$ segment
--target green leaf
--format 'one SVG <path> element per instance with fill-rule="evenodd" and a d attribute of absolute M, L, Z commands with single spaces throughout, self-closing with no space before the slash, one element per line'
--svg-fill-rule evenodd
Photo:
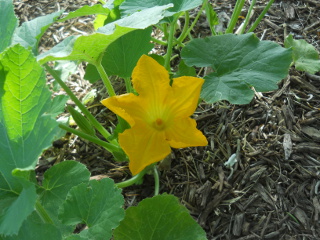
<path fill-rule="evenodd" d="M 62 22 L 73 18 L 84 16 L 97 14 L 104 15 L 109 15 L 110 11 L 108 8 L 104 8 L 102 5 L 98 4 L 91 6 L 86 5 L 80 8 L 73 12 L 70 12 L 67 16 L 63 18 L 58 20 L 58 22 Z"/>
<path fill-rule="evenodd" d="M 45 224 L 41 218 L 40 220 L 40 218 L 36 211 L 33 211 L 33 212 L 27 219 L 23 224 L 19 231 L 18 235 L 4 237 L 0 239 L 7 240 L 43 240 L 43 239 L 48 240 L 61 240 L 62 238 L 60 231 L 56 226 L 46 223 Z"/>
<path fill-rule="evenodd" d="M 16 178 L 16 183 L 19 182 L 23 187 L 19 195 L 18 194 L 14 197 L 7 196 L 0 200 L 0 204 L 2 208 L 0 218 L 0 235 L 10 235 L 17 234 L 23 222 L 34 210 L 34 206 L 37 198 L 36 191 L 34 184 L 22 179 Z"/>
<path fill-rule="evenodd" d="M 119 5 L 124 1 L 122 0 L 115 0 L 117 1 L 109 0 L 111 1 L 107 1 L 107 2 L 103 7 L 110 9 L 110 13 L 106 16 L 107 15 L 97 15 L 95 20 L 94 23 L 94 28 L 97 29 L 109 23 L 117 20 L 121 18 L 120 14 Z"/>
<path fill-rule="evenodd" d="M 160 65 L 164 65 L 165 61 L 164 57 L 157 54 L 149 54 L 150 58 L 151 57 L 159 63 Z"/>
<path fill-rule="evenodd" d="M 94 239 L 99 240 L 110 239 L 112 235 L 112 230 L 118 226 L 124 215 L 124 211 L 122 208 L 124 201 L 121 194 L 121 190 L 116 187 L 111 179 L 106 178 L 99 181 L 91 180 L 88 185 L 84 183 L 72 188 L 69 192 L 66 201 L 60 209 L 59 217 L 65 225 L 75 225 L 79 223 L 85 223 L 89 228 L 80 232 L 80 236 L 86 239 Z"/>
<path fill-rule="evenodd" d="M 72 227 L 63 225 L 58 218 L 58 209 L 64 202 L 68 193 L 72 187 L 76 186 L 83 183 L 86 184 L 89 182 L 90 173 L 86 167 L 82 164 L 78 162 L 74 161 L 65 161 L 53 166 L 45 172 L 44 177 L 42 184 L 42 191 L 40 195 L 40 200 L 43 206 L 50 215 L 51 218 L 63 233 L 64 234 L 68 234 L 72 233 L 73 229 Z"/>
<path fill-rule="evenodd" d="M 13 34 L 18 24 L 18 21 L 16 16 L 15 15 L 12 0 L 0 0 L 0 40 L 1 38 L 0 45 L 0 53 L 7 47 L 11 44 Z"/>
<path fill-rule="evenodd" d="M 148 53 L 152 49 L 154 45 L 150 43 L 152 29 L 151 27 L 143 30 L 136 30 L 129 33 L 121 37 L 112 43 L 107 48 L 102 59 L 102 64 L 106 71 L 107 75 L 115 75 L 124 78 L 130 77 L 134 67 L 141 56 Z M 100 79 L 99 73 L 94 66 L 89 64 L 86 69 L 86 73 L 84 78 L 88 80 L 92 83 Z"/>
<path fill-rule="evenodd" d="M 188 66 L 207 67 L 212 67 L 214 72 L 206 76 L 204 85 L 200 96 L 206 101 L 210 103 L 216 102 L 222 100 L 226 100 L 234 104 L 246 104 L 250 102 L 254 96 L 254 92 L 250 87 L 254 87 L 256 91 L 263 92 L 277 89 L 277 83 L 287 75 L 292 59 L 291 54 L 291 50 L 283 48 L 274 42 L 268 41 L 260 41 L 253 33 L 240 35 L 226 34 L 227 35 L 209 37 L 204 39 L 194 39 L 182 50 L 181 55 L 185 62 Z"/>
<path fill-rule="evenodd" d="M 27 22 L 24 22 L 21 26 L 17 28 L 13 36 L 12 43 L 12 45 L 19 44 L 26 48 L 27 48 L 31 47 L 34 54 L 37 55 L 38 51 L 38 44 L 41 38 L 44 33 L 52 24 L 63 12 L 63 10 L 60 10 L 62 11 L 51 13 L 51 14 L 39 17 Z"/>
<path fill-rule="evenodd" d="M 60 206 L 60 205 L 65 199 L 69 190 L 73 187 L 78 185 L 82 183 L 88 183 L 89 181 L 90 173 L 86 166 L 78 162 L 74 161 L 65 161 L 60 163 L 53 166 L 44 173 L 44 179 L 42 183 L 42 187 L 44 190 L 40 196 L 41 201 L 45 207 L 49 204 L 53 204 L 56 207 Z"/>
<path fill-rule="evenodd" d="M 319 71 L 320 71 L 320 63 L 319 54 L 315 48 L 310 44 L 309 44 L 304 40 L 294 40 L 292 35 L 291 34 L 285 39 L 285 43 L 284 43 L 286 48 L 292 48 L 293 50 L 293 61 L 297 70 L 309 72 L 309 73 L 313 74 Z"/>
<path fill-rule="evenodd" d="M 102 15 L 97 15 L 93 23 L 94 27 L 95 31 L 96 30 L 101 27 L 105 25 L 108 18 L 108 16 Z"/>
<path fill-rule="evenodd" d="M 55 117 L 63 112 L 64 112 L 64 110 L 66 103 L 69 98 L 69 96 L 65 95 L 57 95 L 57 96 L 53 98 L 50 108 L 47 111 L 47 113 L 51 115 L 52 118 L 56 118 Z"/>
<path fill-rule="evenodd" d="M 214 33 L 215 36 L 216 34 L 215 35 L 215 30 L 214 26 L 219 24 L 219 18 L 213 7 L 210 3 L 206 2 L 205 9 L 207 20 L 212 33 Z"/>
<path fill-rule="evenodd" d="M 182 76 L 196 76 L 196 72 L 194 68 L 195 67 L 191 67 L 187 66 L 183 60 L 181 60 L 178 67 L 178 71 L 175 73 L 174 78 L 176 78 Z"/>
<path fill-rule="evenodd" d="M 0 172 L 6 176 L 11 175 L 11 171 L 15 168 L 27 168 L 34 169 L 38 157 L 45 148 L 49 147 L 55 136 L 55 132 L 58 129 L 56 121 L 52 119 L 48 111 L 51 105 L 51 94 L 46 85 L 46 80 L 44 71 L 30 52 L 19 45 L 16 45 L 7 49 L 2 55 L 0 62 L 0 132 L 2 137 L 0 141 L 0 149 L 3 161 L 0 161 Z"/>
<path fill-rule="evenodd" d="M 159 22 L 163 17 L 163 11 L 173 5 L 169 3 L 169 5 L 147 9 L 136 14 L 133 14 L 127 17 L 108 24 L 98 29 L 98 32 L 88 36 L 75 36 L 69 37 L 45 53 L 38 56 L 38 61 L 42 64 L 49 61 L 62 60 L 79 60 L 88 62 L 95 65 L 101 61 L 101 58 L 106 48 L 113 42 L 120 37 L 136 29 L 144 29 Z"/>
<path fill-rule="evenodd" d="M 49 147 L 59 131 L 57 123 L 49 111 L 51 104 L 51 94 L 46 85 L 46 80 L 44 71 L 30 52 L 19 45 L 16 45 L 6 49 L 0 56 L 0 151 L 1 155 L 0 168 L 0 192 L 1 200 L 10 204 L 6 205 L 9 210 L 1 212 L 1 219 L 8 213 L 10 208 L 18 210 L 22 208 L 26 208 L 26 213 L 16 214 L 14 223 L 8 221 L 8 224 L 13 224 L 12 228 L 5 229 L 1 229 L 0 234 L 4 231 L 10 234 L 16 234 L 31 208 L 34 204 L 34 186 L 26 184 L 22 185 L 21 179 L 12 175 L 12 173 L 16 175 L 22 171 L 33 170 L 41 153 L 45 148 Z"/>
<path fill-rule="evenodd" d="M 67 237 L 63 240 L 87 240 L 87 238 L 83 237 L 82 237 L 79 235 L 71 235 Z"/>
<path fill-rule="evenodd" d="M 114 230 L 114 240 L 172 240 L 202 240 L 206 239 L 206 235 L 204 231 L 194 220 L 189 214 L 187 209 L 179 203 L 177 198 L 174 195 L 159 195 L 152 198 L 145 199 L 139 203 L 137 207 L 131 207 L 126 210 L 126 215 L 123 221 L 121 221 L 120 226 Z"/>
<path fill-rule="evenodd" d="M 172 3 L 173 7 L 167 10 L 166 11 L 165 15 L 166 17 L 171 16 L 177 13 L 193 9 L 202 4 L 202 0 L 149 0 L 125 0 L 120 6 L 120 11 L 122 15 L 127 15 L 131 14 L 135 12 L 139 12 L 145 9 L 151 8 L 157 6 L 161 6 Z"/>
<path fill-rule="evenodd" d="M 77 70 L 79 63 L 76 61 L 65 61 L 61 60 L 63 61 L 56 61 L 55 63 L 54 70 L 56 70 L 56 72 L 60 77 L 63 81 L 66 81 L 68 79 L 69 75 L 75 73 L 76 69 Z"/>

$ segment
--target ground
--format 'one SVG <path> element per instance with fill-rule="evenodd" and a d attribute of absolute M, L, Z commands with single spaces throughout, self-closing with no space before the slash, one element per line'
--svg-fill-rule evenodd
<path fill-rule="evenodd" d="M 208 139 L 209 143 L 208 147 L 181 149 L 173 149 L 170 166 L 164 166 L 160 177 L 161 185 L 160 192 L 174 194 L 187 207 L 194 218 L 205 230 L 209 239 L 320 239 L 320 102 L 320 74 L 313 75 L 295 70 L 292 66 L 287 77 L 280 82 L 278 90 L 266 93 L 257 93 L 249 105 L 232 105 L 225 101 L 209 105 L 202 102 L 193 117 L 197 120 L 198 126 Z M 316 0 L 276 0 L 269 12 L 256 31 L 257 37 L 283 44 L 284 34 L 292 33 L 295 39 L 304 39 L 320 50 L 320 3 Z M 103 149 L 71 135 L 57 141 L 41 157 L 37 170 L 40 182 L 42 173 L 52 165 L 65 160 L 76 160 L 85 164 L 96 178 L 108 176 L 119 182 L 131 177 L 126 163 L 114 162 L 110 154 Z M 88 106 L 91 111 L 107 128 L 117 118 L 100 104 L 100 100 L 107 96 L 100 82 L 92 86 L 83 79 L 85 65 L 81 66 L 77 72 L 71 76 L 68 83 L 80 99 L 93 89 L 98 89 L 96 99 Z M 23 0 L 14 2 L 17 15 L 24 21 L 64 8 L 67 12 L 75 10 L 85 4 L 94 5 L 94 1 L 68 1 L 64 0 L 42 1 Z M 92 32 L 92 17 L 88 17 L 53 25 L 41 42 L 40 50 L 45 51 L 70 34 L 78 34 Z M 140 200 L 153 195 L 154 185 L 152 176 L 146 176 L 143 185 L 129 187 L 123 191 L 126 202 L 126 207 L 136 205 Z M 221 17 L 230 16 L 235 0 L 216 0 L 211 2 Z M 207 25 L 201 18 L 193 33 L 200 38 L 208 33 Z M 223 164 L 235 153 L 239 154 L 238 160 L 232 171 Z M 258 1 L 254 14 L 259 14 L 267 0 Z M 121 91 L 123 86 L 119 80 L 115 80 L 117 91 Z M 248 10 L 248 3 L 243 13 Z"/>

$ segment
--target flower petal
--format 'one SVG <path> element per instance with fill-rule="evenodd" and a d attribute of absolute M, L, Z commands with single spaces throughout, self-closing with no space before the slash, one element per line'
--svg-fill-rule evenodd
<path fill-rule="evenodd" d="M 141 99 L 137 96 L 131 93 L 127 94 L 125 94 L 108 98 L 101 101 L 101 103 L 111 110 L 113 112 L 118 115 L 124 119 L 129 123 L 131 127 L 135 124 L 135 121 L 140 119 L 146 115 L 145 109 L 141 104 Z"/>
<path fill-rule="evenodd" d="M 168 141 L 171 147 L 176 148 L 192 147 L 197 146 L 206 146 L 208 143 L 206 138 L 201 131 L 199 131 L 196 127 L 196 122 L 194 119 L 188 118 L 184 118 L 182 119 L 175 119 L 174 123 L 170 129 L 167 129 L 166 132 L 167 141 Z"/>
<path fill-rule="evenodd" d="M 175 115 L 175 117 L 182 117 L 182 118 L 191 116 L 194 112 L 198 104 L 201 88 L 204 82 L 204 80 L 200 78 L 184 76 L 185 77 L 174 78 L 172 86 L 173 92 L 172 111 Z"/>
<path fill-rule="evenodd" d="M 138 92 L 140 96 L 146 99 L 150 102 L 159 103 L 163 102 L 167 95 L 170 90 L 170 84 L 169 86 L 170 81 L 168 72 L 165 68 L 152 58 L 144 55 L 138 61 L 136 66 L 133 71 L 132 76 L 132 80 L 134 89 Z"/>
<path fill-rule="evenodd" d="M 120 145 L 128 156 L 130 161 L 129 166 L 130 170 L 134 176 L 135 175 L 142 171 L 146 167 L 151 164 L 162 160 L 172 151 L 168 143 L 165 139 L 165 133 L 163 132 L 157 131 L 140 121 L 138 121 L 132 128 L 125 131 L 119 135 L 119 143 Z"/>

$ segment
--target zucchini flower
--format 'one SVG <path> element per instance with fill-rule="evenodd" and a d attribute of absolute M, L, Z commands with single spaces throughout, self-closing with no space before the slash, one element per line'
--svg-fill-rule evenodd
<path fill-rule="evenodd" d="M 204 135 L 196 127 L 196 121 L 190 117 L 197 107 L 201 88 L 203 84 L 204 80 L 199 78 L 186 76 L 173 79 L 171 86 L 168 72 L 163 66 L 150 57 L 143 55 L 139 60 L 133 71 L 132 78 L 133 87 L 139 95 L 131 93 L 115 96 L 102 100 L 102 104 L 127 121 L 131 127 L 119 135 L 119 143 L 129 158 L 129 168 L 133 175 L 135 175 L 142 171 L 145 167 L 151 164 L 162 160 L 171 152 L 171 148 L 181 148 L 199 146 L 206 146 L 208 143 Z"/>

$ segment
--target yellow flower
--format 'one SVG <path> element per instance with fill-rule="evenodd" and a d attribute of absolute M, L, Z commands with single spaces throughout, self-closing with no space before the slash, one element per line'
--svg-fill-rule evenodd
<path fill-rule="evenodd" d="M 169 75 L 165 68 L 150 57 L 143 55 L 139 60 L 133 72 L 132 77 L 133 86 L 139 96 L 130 93 L 112 97 L 102 100 L 102 104 L 127 121 L 131 127 L 119 135 L 119 143 L 129 158 L 129 167 L 133 175 L 137 174 L 150 164 L 160 161 L 168 155 L 171 151 L 171 147 L 178 148 L 207 145 L 207 141 L 204 135 L 196 127 L 196 121 L 190 118 L 197 106 L 201 88 L 204 80 L 199 78 L 185 76 L 173 79 L 173 83 L 170 87 L 170 82 Z"/>

